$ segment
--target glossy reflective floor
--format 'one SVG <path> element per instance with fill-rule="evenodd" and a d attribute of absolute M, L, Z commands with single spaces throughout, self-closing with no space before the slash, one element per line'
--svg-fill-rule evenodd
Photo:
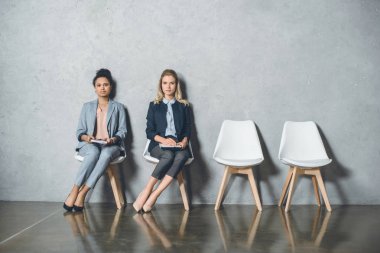
<path fill-rule="evenodd" d="M 380 252 L 380 206 L 334 206 L 332 214 L 316 206 L 302 206 L 292 205 L 290 213 L 285 213 L 276 206 L 263 206 L 263 212 L 257 212 L 255 206 L 239 205 L 225 205 L 222 210 L 215 212 L 212 205 L 194 205 L 189 213 L 184 211 L 181 205 L 157 205 L 153 212 L 146 214 L 135 214 L 130 203 L 125 209 L 116 210 L 114 204 L 87 204 L 84 213 L 65 213 L 61 207 L 61 203 L 21 202 L 0 202 L 0 252 L 346 252 Z"/>

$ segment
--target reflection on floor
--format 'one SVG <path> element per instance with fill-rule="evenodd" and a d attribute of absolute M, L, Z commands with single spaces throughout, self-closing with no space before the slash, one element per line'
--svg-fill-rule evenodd
<path fill-rule="evenodd" d="M 310 236 L 303 239 L 296 239 L 292 228 L 294 226 L 296 230 L 296 234 L 301 234 L 298 228 L 297 223 L 297 219 L 294 219 L 292 213 L 286 212 L 282 209 L 279 210 L 281 216 L 281 220 L 285 230 L 285 232 L 293 250 L 299 246 L 306 247 L 310 248 L 319 247 L 324 236 L 326 232 L 329 221 L 332 212 L 325 212 L 322 216 L 321 207 L 316 207 L 315 215 L 312 221 L 311 232 Z M 322 224 L 321 221 L 323 215 L 324 216 Z M 305 230 L 309 233 L 309 228 Z M 304 223 L 303 225 L 309 225 Z M 310 240 L 306 239 L 310 237 Z M 320 222 L 321 224 L 319 228 Z"/>
<path fill-rule="evenodd" d="M 190 212 L 184 211 L 182 205 L 158 205 L 151 213 L 136 214 L 130 204 L 123 210 L 116 210 L 113 204 L 88 204 L 83 213 L 65 213 L 61 208 L 61 203 L 19 202 L 0 202 L 0 252 L 362 252 L 378 252 L 380 245 L 380 222 L 378 217 L 380 213 L 380 206 L 334 206 L 332 213 L 315 206 L 293 206 L 290 212 L 286 213 L 276 206 L 264 206 L 263 212 L 258 212 L 255 206 L 241 205 L 225 205 L 220 211 L 213 211 L 213 205 L 195 205 Z"/>

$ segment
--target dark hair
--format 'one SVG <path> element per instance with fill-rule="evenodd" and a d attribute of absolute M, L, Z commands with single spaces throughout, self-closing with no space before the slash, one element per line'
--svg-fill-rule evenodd
<path fill-rule="evenodd" d="M 112 87 L 114 83 L 114 82 L 110 71 L 107 69 L 102 69 L 104 68 L 100 69 L 96 72 L 95 78 L 94 76 L 93 81 L 93 85 L 94 87 L 97 79 L 98 78 L 103 77 L 107 79 Z"/>

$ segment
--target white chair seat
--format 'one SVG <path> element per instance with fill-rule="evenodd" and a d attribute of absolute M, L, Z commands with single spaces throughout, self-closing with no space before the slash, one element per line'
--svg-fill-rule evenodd
<path fill-rule="evenodd" d="M 286 158 L 281 158 L 280 161 L 285 164 L 291 166 L 296 166 L 301 167 L 306 169 L 309 168 L 314 168 L 324 166 L 330 163 L 331 163 L 332 159 L 324 159 L 306 160 L 298 160 Z"/>
<path fill-rule="evenodd" d="M 121 163 L 125 160 L 126 156 L 125 155 L 121 155 L 117 157 L 112 160 L 110 164 L 112 165 L 115 164 Z M 79 155 L 79 152 L 76 152 L 74 156 L 75 159 L 81 162 L 83 162 L 84 158 L 83 156 Z M 124 153 L 126 152 L 124 151 L 123 151 Z"/>
<path fill-rule="evenodd" d="M 146 154 L 144 153 L 143 157 L 149 162 L 154 163 L 155 163 L 155 164 L 159 162 L 159 159 L 158 159 L 149 155 L 151 154 L 148 152 Z"/>
<path fill-rule="evenodd" d="M 264 159 L 263 158 L 251 159 L 238 159 L 240 160 L 234 159 L 225 159 L 217 157 L 214 157 L 214 160 L 221 164 L 229 166 L 240 167 L 248 167 L 260 164 Z"/>
<path fill-rule="evenodd" d="M 159 159 L 156 158 L 150 155 L 150 151 L 149 153 L 148 149 L 150 142 L 150 140 L 148 140 L 145 147 L 143 154 L 143 157 L 149 162 L 156 164 L 159 162 Z M 191 154 L 192 158 L 191 156 L 186 162 L 185 165 L 187 165 L 191 164 L 194 159 L 193 151 L 192 150 L 191 143 L 189 143 L 189 150 Z"/>

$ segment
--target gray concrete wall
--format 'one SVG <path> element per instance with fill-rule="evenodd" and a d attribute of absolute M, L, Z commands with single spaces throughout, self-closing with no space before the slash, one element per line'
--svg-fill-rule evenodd
<path fill-rule="evenodd" d="M 0 200 L 63 201 L 68 193 L 79 165 L 73 158 L 76 126 L 82 103 L 95 98 L 91 82 L 96 69 L 108 67 L 117 81 L 117 100 L 125 104 L 129 115 L 128 160 L 120 166 L 124 189 L 129 203 L 133 201 L 147 180 L 152 168 L 141 156 L 145 143 L 145 118 L 148 105 L 155 95 L 156 84 L 163 69 L 172 68 L 178 71 L 185 86 L 187 96 L 191 103 L 194 116 L 194 134 L 192 140 L 197 160 L 186 170 L 193 203 L 215 203 L 224 168 L 211 159 L 221 123 L 224 119 L 255 120 L 259 131 L 266 161 L 256 169 L 263 204 L 276 204 L 287 173 L 287 167 L 278 161 L 277 156 L 283 124 L 286 120 L 314 120 L 318 125 L 333 163 L 324 169 L 327 190 L 332 204 L 379 204 L 380 124 L 379 82 L 380 78 L 380 1 L 326 1 L 254 1 L 248 0 L 226 1 L 72 1 L 25 1 L 0 0 L 0 140 Z M 254 203 L 247 180 L 243 177 L 234 177 L 224 203 Z M 304 204 L 314 203 L 311 181 L 303 177 L 297 187 L 293 203 Z M 91 201 L 113 201 L 107 178 L 103 176 L 92 194 Z M 159 203 L 180 203 L 178 187 L 174 185 L 160 198 Z"/>

